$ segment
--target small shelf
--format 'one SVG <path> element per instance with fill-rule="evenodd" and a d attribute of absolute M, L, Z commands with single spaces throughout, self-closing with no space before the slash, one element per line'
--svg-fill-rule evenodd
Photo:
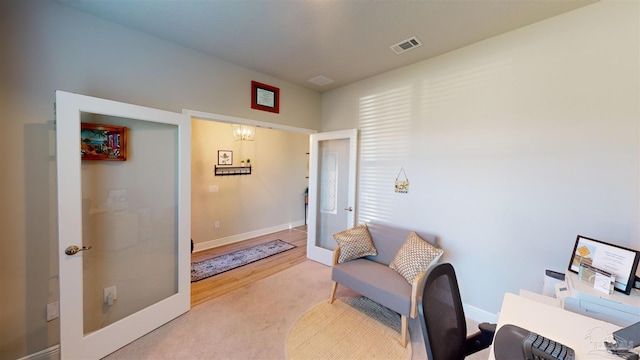
<path fill-rule="evenodd" d="M 245 175 L 250 175 L 252 172 L 252 168 L 249 164 L 249 166 L 240 167 L 226 166 L 222 166 L 220 167 L 216 165 L 214 170 L 215 176 L 222 176 Z"/>

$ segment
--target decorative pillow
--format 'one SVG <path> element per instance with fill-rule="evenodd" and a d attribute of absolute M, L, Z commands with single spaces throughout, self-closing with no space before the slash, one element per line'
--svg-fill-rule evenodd
<path fill-rule="evenodd" d="M 432 245 L 418 236 L 414 231 L 407 238 L 402 246 L 398 251 L 394 259 L 389 266 L 401 275 L 411 284 L 417 275 L 425 271 L 431 265 L 437 262 L 442 255 L 444 251 Z"/>
<path fill-rule="evenodd" d="M 333 236 L 340 248 L 340 253 L 338 263 L 342 263 L 354 259 L 370 255 L 377 255 L 377 250 L 374 245 L 366 224 L 362 224 L 341 232 L 333 234 Z"/>

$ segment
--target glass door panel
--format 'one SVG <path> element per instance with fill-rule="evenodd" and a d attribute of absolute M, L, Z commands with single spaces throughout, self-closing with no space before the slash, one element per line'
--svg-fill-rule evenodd
<path fill-rule="evenodd" d="M 349 164 L 349 139 L 333 139 L 318 142 L 318 167 L 319 178 L 317 191 L 318 197 L 317 205 L 316 234 L 316 246 L 333 251 L 337 245 L 331 234 L 347 229 L 349 212 L 348 189 L 341 184 L 348 184 Z"/>
<path fill-rule="evenodd" d="M 83 125 L 89 123 L 125 127 L 127 131 L 126 161 L 83 160 L 81 166 L 83 243 L 93 247 L 83 253 L 83 292 L 84 306 L 83 327 L 85 335 L 101 329 L 177 293 L 178 289 L 177 232 L 177 180 L 178 126 L 83 112 L 81 116 Z M 102 130 L 87 130 L 81 133 L 84 151 L 95 153 L 103 152 Z"/>
<path fill-rule="evenodd" d="M 309 217 L 307 247 L 307 256 L 311 259 L 327 265 L 331 264 L 333 250 L 338 246 L 332 235 L 337 232 L 353 227 L 355 215 L 357 151 L 357 129 L 314 134 L 311 135 L 310 146 Z"/>

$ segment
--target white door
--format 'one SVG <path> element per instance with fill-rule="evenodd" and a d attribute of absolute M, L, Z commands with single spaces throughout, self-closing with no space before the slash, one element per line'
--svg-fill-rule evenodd
<path fill-rule="evenodd" d="M 98 359 L 107 355 L 189 310 L 190 298 L 190 118 L 186 115 L 58 91 L 56 95 L 56 124 L 58 203 L 61 347 L 61 359 Z M 100 128 L 97 124 L 110 126 Z"/>
<path fill-rule="evenodd" d="M 338 246 L 331 234 L 350 228 L 354 226 L 356 207 L 356 182 L 358 135 L 357 129 L 313 134 L 310 138 L 309 195 L 309 214 L 307 248 L 307 257 L 326 265 L 331 265 L 333 250 Z"/>

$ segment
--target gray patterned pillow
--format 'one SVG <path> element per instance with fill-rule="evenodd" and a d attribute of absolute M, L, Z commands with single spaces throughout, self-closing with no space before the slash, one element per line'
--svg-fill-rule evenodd
<path fill-rule="evenodd" d="M 374 245 L 366 224 L 362 224 L 341 232 L 333 234 L 333 236 L 340 248 L 340 253 L 338 263 L 342 263 L 354 259 L 372 255 L 377 255 L 377 250 Z"/>
<path fill-rule="evenodd" d="M 432 245 L 418 236 L 414 231 L 407 238 L 402 246 L 398 251 L 394 259 L 389 266 L 401 275 L 411 284 L 417 275 L 425 271 L 431 265 L 437 262 L 442 255 L 444 251 Z"/>

